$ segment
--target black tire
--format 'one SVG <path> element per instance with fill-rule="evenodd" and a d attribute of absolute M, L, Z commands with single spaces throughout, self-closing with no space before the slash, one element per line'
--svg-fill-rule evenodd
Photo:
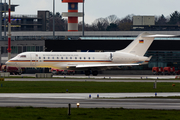
<path fill-rule="evenodd" d="M 93 76 L 97 76 L 98 75 L 98 71 L 92 71 Z"/>
<path fill-rule="evenodd" d="M 88 76 L 90 75 L 90 70 L 86 70 L 88 71 L 85 71 L 85 75 Z"/>

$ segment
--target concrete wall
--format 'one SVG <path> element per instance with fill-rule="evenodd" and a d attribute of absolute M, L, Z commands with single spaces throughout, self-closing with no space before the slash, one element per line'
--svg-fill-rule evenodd
<path fill-rule="evenodd" d="M 123 36 L 138 37 L 136 36 L 140 34 L 141 33 L 146 31 L 85 31 L 85 36 L 96 37 L 94 36 L 103 37 L 114 37 Z M 51 31 L 43 31 L 45 32 L 39 31 L 22 31 L 18 32 L 12 32 L 12 41 L 15 37 L 32 37 L 41 36 L 41 38 L 43 37 L 50 36 L 52 37 L 53 36 L 53 32 Z M 60 31 L 56 31 L 55 34 L 57 36 L 74 36 L 81 37 L 82 35 L 82 31 L 74 32 Z M 180 31 L 147 31 L 153 34 L 159 34 L 180 35 Z M 2 36 L 4 36 L 4 32 L 2 32 Z M 18 38 L 16 39 L 19 40 Z M 25 40 L 27 39 L 22 39 Z"/>
<path fill-rule="evenodd" d="M 38 17 L 42 18 L 42 31 L 48 31 L 48 27 L 47 27 L 49 23 L 49 11 L 38 11 Z"/>
<path fill-rule="evenodd" d="M 143 25 L 155 25 L 155 17 L 153 16 L 143 16 Z"/>
<path fill-rule="evenodd" d="M 133 25 L 155 25 L 155 17 L 153 16 L 133 16 Z M 135 27 L 132 29 L 136 29 L 138 27 Z M 140 27 L 138 28 L 142 28 L 144 27 Z"/>

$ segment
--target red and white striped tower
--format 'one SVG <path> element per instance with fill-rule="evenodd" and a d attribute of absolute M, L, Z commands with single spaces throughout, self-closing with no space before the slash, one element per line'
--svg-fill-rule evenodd
<path fill-rule="evenodd" d="M 78 3 L 83 3 L 83 0 L 62 0 L 63 3 L 68 3 L 68 12 L 64 12 L 62 13 L 62 17 L 68 17 L 68 31 L 71 31 L 69 32 L 74 31 L 78 31 L 78 17 L 83 17 L 83 13 L 78 12 Z"/>

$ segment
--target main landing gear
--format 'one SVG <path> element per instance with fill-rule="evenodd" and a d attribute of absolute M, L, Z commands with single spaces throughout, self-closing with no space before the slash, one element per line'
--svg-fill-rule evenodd
<path fill-rule="evenodd" d="M 91 71 L 90 70 L 86 70 L 85 73 L 86 76 L 89 76 L 91 74 Z M 94 71 L 92 71 L 92 74 L 93 76 L 97 76 L 98 75 L 98 71 L 96 70 Z"/>

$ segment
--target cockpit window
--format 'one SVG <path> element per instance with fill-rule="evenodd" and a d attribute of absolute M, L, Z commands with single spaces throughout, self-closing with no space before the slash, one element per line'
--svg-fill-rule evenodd
<path fill-rule="evenodd" d="M 26 55 L 20 55 L 21 58 L 26 58 Z"/>

